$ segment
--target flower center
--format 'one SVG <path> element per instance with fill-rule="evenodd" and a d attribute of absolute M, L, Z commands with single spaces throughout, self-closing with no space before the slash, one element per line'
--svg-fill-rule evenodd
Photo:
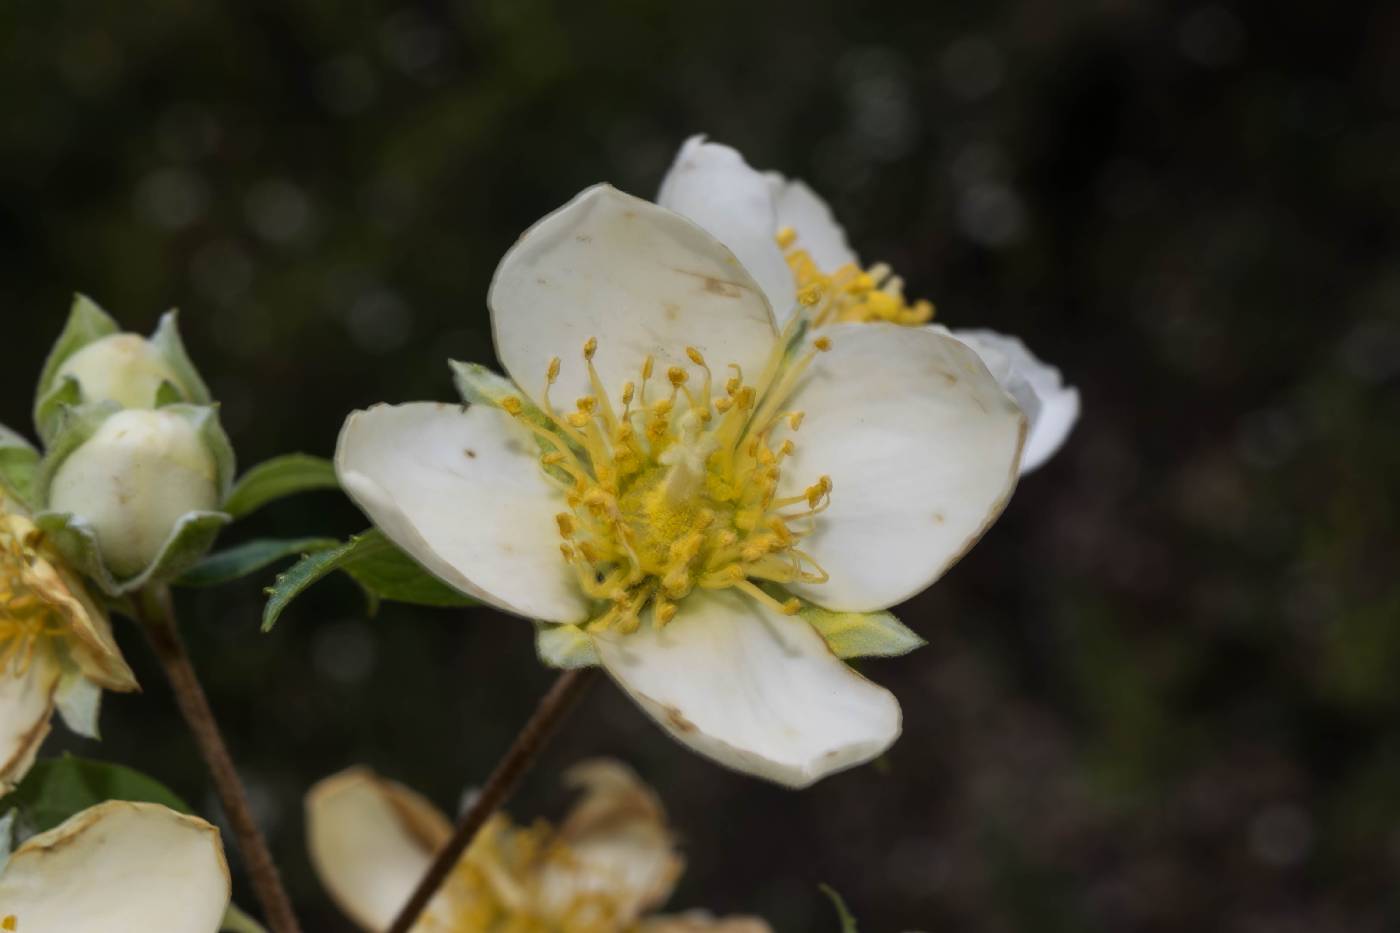
<path fill-rule="evenodd" d="M 777 343 L 757 380 L 750 384 L 736 363 L 721 386 L 698 348 L 688 347 L 685 354 L 696 369 L 673 365 L 657 380 L 652 357 L 643 362 L 639 381 L 625 383 L 616 406 L 610 402 L 592 361 L 598 342 L 591 337 L 582 350 L 594 394 L 577 399 L 573 412 L 556 412 L 548 396 L 561 368 L 558 357 L 550 361 L 540 411 L 527 410 L 519 398 L 509 397 L 501 404 L 540 438 L 545 475 L 562 490 L 570 510 L 556 515 L 563 556 L 576 569 L 582 589 L 601 604 L 589 630 L 636 631 L 645 606 L 652 604 L 657 626 L 665 626 L 677 613 L 677 602 L 695 589 L 736 588 L 788 614 L 799 611 L 797 599 L 777 600 L 758 583 L 824 582 L 828 576 L 798 544 L 813 531 L 813 517 L 826 509 L 832 485 L 824 475 L 800 495 L 782 498 L 777 493 L 784 463 L 795 450 L 793 440 L 775 436 L 796 431 L 804 415 L 783 408 L 815 354 L 830 348 L 828 337 L 803 345 L 803 326 L 797 321 Z"/>
<path fill-rule="evenodd" d="M 935 309 L 931 302 L 922 299 L 910 304 L 903 297 L 903 281 L 887 264 L 879 263 L 866 270 L 850 262 L 830 272 L 821 270 L 808 252 L 797 245 L 797 233 L 792 227 L 785 227 L 778 232 L 776 239 L 794 276 L 799 302 L 810 309 L 814 326 L 842 322 L 886 322 L 910 326 L 924 324 L 932 319 Z"/>
<path fill-rule="evenodd" d="M 38 556 L 34 541 L 38 533 L 26 520 L 0 514 L 0 675 L 21 676 L 27 672 L 35 656 L 44 646 L 47 639 L 62 637 L 65 632 L 63 615 L 28 582 L 31 565 Z"/>

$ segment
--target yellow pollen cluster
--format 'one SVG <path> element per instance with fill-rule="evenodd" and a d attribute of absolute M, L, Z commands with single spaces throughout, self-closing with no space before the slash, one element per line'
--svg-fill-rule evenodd
<path fill-rule="evenodd" d="M 37 653 L 44 648 L 47 639 L 65 636 L 66 629 L 63 613 L 29 583 L 31 563 L 39 559 L 37 552 L 38 531 L 24 519 L 0 513 L 0 676 L 20 676 L 27 672 Z"/>
<path fill-rule="evenodd" d="M 815 327 L 830 323 L 886 322 L 910 326 L 924 324 L 931 320 L 935 311 L 934 305 L 925 299 L 909 304 L 903 296 L 903 282 L 886 264 L 878 264 L 866 270 L 850 262 L 829 273 L 821 270 L 806 250 L 797 245 L 797 233 L 790 226 L 779 231 L 776 238 L 794 277 L 800 303 L 809 309 Z"/>
<path fill-rule="evenodd" d="M 831 346 L 825 337 L 797 350 L 798 323 L 776 345 L 757 380 L 750 384 L 739 366 L 731 363 L 721 384 L 697 347 L 686 347 L 686 356 L 698 372 L 676 365 L 658 375 L 651 356 L 643 364 L 637 381 L 624 384 L 616 405 L 612 404 L 593 364 L 598 342 L 590 337 L 582 350 L 593 393 L 576 400 L 573 412 L 557 412 L 548 396 L 561 368 L 557 357 L 549 363 L 541 405 L 543 418 L 529 416 L 521 399 L 509 397 L 501 405 L 540 438 L 545 475 L 563 491 L 569 510 L 555 516 L 562 555 L 576 570 L 580 587 L 600 604 L 588 629 L 629 633 L 638 629 L 643 610 L 651 604 L 658 627 L 676 617 L 677 602 L 696 589 L 737 589 L 785 613 L 798 612 L 798 600 L 778 601 L 754 581 L 821 583 L 828 576 L 799 545 L 827 506 L 833 485 L 822 475 L 800 495 L 781 498 L 777 495 L 784 462 L 795 451 L 793 440 L 774 435 L 798 430 L 803 413 L 783 408 L 815 354 Z"/>

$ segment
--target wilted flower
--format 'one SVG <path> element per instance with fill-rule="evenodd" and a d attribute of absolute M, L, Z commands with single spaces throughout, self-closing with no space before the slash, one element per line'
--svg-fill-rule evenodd
<path fill-rule="evenodd" d="M 205 821 L 155 804 L 109 801 L 81 811 L 52 830 L 33 836 L 10 854 L 8 820 L 0 819 L 0 930 L 27 933 L 98 931 L 105 933 L 217 933 L 230 898 L 230 879 L 217 829 Z"/>
<path fill-rule="evenodd" d="M 672 736 L 732 767 L 799 787 L 881 753 L 900 733 L 900 709 L 892 696 L 851 670 L 840 657 L 905 652 L 921 642 L 883 610 L 923 590 L 972 545 L 1001 510 L 1014 485 L 1025 419 L 969 348 L 942 333 L 883 325 L 832 325 L 810 341 L 799 317 L 780 331 L 764 291 L 728 250 L 691 220 L 599 185 L 535 225 L 503 259 L 489 293 L 497 352 L 514 383 L 478 367 L 458 365 L 458 382 L 471 408 L 428 403 L 377 407 L 348 418 L 336 454 L 342 486 L 388 536 L 443 580 L 508 612 L 539 620 L 541 657 L 558 667 L 600 663 Z"/>
<path fill-rule="evenodd" d="M 88 594 L 81 579 L 69 569 L 26 514 L 0 494 L 0 795 L 11 788 L 25 774 L 49 729 L 49 722 L 56 708 L 71 730 L 95 738 L 101 690 L 132 691 L 138 685 L 114 641 L 106 612 Z"/>
<path fill-rule="evenodd" d="M 768 933 L 768 925 L 751 918 L 712 920 L 693 914 L 683 917 L 642 919 L 646 912 L 667 900 L 684 866 L 658 800 L 628 768 L 614 761 L 598 760 L 580 764 L 565 774 L 565 781 L 583 794 L 558 829 L 540 820 L 528 827 L 514 826 L 504 814 L 496 814 L 479 833 L 413 929 L 423 933 L 612 933 L 625 930 L 724 933 Z M 306 797 L 307 823 L 312 862 L 332 897 L 364 930 L 386 930 L 451 832 L 451 822 L 419 794 L 357 767 L 319 782 Z"/>
<path fill-rule="evenodd" d="M 935 311 L 928 301 L 907 301 L 901 279 L 885 263 L 864 267 L 826 202 L 802 181 L 752 169 L 736 150 L 695 136 L 686 141 L 661 186 L 657 203 L 691 218 L 728 246 L 761 284 L 781 322 L 802 305 L 816 326 L 840 322 L 885 322 L 906 325 L 927 325 Z M 951 335 L 973 348 L 1026 414 L 1030 426 L 1021 464 L 1022 473 L 1037 468 L 1060 447 L 1079 415 L 1078 390 L 1064 386 L 1059 370 L 1041 362 L 1017 339 L 986 330 L 956 330 Z"/>

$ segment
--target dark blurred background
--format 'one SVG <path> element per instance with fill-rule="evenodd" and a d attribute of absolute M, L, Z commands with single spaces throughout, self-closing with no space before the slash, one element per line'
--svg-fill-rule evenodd
<path fill-rule="evenodd" d="M 672 744 L 609 683 L 598 686 L 511 807 L 519 818 L 559 814 L 567 802 L 555 777 L 571 761 L 604 752 L 627 759 L 658 787 L 685 838 L 690 867 L 673 906 L 762 913 L 784 933 L 837 928 L 818 882 L 840 889 L 868 930 L 1396 930 L 1400 849 L 1400 261 L 1400 8 L 1392 4 L 914 3 L 899 6 L 494 2 L 368 3 L 154 0 L 107 4 L 17 1 L 0 5 L 0 422 L 27 427 L 32 383 L 76 289 L 90 294 L 135 330 L 177 305 L 193 353 L 219 398 L 243 465 L 292 449 L 328 455 L 345 413 L 377 401 L 453 397 L 445 359 L 493 360 L 483 296 L 496 260 L 526 225 L 599 179 L 651 196 L 678 143 L 697 130 L 740 147 L 755 165 L 803 176 L 832 199 L 863 256 L 890 260 L 947 324 L 1017 332 L 1082 390 L 1084 417 L 1059 458 L 1024 481 L 999 524 L 962 564 L 900 614 L 931 642 L 909 657 L 861 665 L 902 699 L 906 734 L 885 759 L 796 794 L 731 774 Z M 530 626 L 491 612 L 386 608 L 369 620 L 349 583 L 321 585 L 263 637 L 258 580 L 182 598 L 189 639 L 311 931 L 348 929 L 314 882 L 304 852 L 299 798 L 313 779 L 362 761 L 450 805 L 481 779 L 553 676 L 534 661 Z M 104 743 L 67 746 L 144 768 L 214 812 L 200 764 L 145 647 L 127 627 L 119 633 L 147 692 L 107 700 Z M 337 495 L 317 494 L 267 510 L 227 537 L 351 532 L 365 521 Z"/>

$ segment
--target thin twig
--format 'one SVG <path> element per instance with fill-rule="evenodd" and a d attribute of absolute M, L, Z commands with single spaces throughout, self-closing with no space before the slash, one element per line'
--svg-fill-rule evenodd
<path fill-rule="evenodd" d="M 254 820 L 247 795 L 201 684 L 178 631 L 169 589 L 160 585 L 143 592 L 138 600 L 144 629 L 152 646 L 164 669 L 183 717 L 199 748 L 238 844 L 244 863 L 267 922 L 273 933 L 301 933 L 291 904 L 264 838 Z"/>
<path fill-rule="evenodd" d="M 408 933 L 484 824 L 506 801 L 547 744 L 554 731 L 594 679 L 596 668 L 585 668 L 563 672 L 539 702 L 534 712 L 487 780 L 480 793 L 459 820 L 451 838 L 440 851 L 387 933 Z"/>

